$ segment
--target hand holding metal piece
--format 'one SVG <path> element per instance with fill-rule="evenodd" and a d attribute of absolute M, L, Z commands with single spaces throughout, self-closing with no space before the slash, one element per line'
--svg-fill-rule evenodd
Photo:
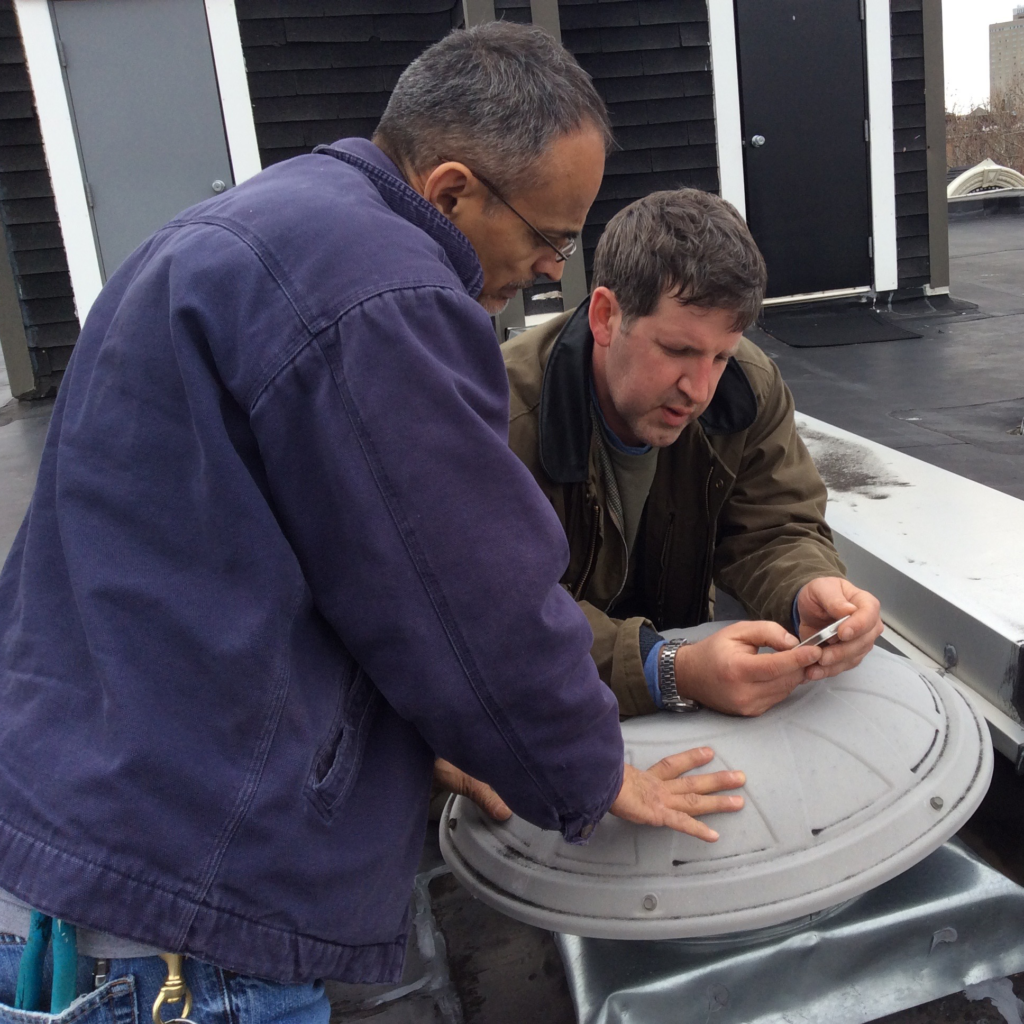
<path fill-rule="evenodd" d="M 748 717 L 759 716 L 789 696 L 792 691 L 807 680 L 807 671 L 821 659 L 821 652 L 812 646 L 798 651 L 798 639 L 777 623 L 766 621 L 743 621 L 726 626 L 704 639 L 678 649 L 676 653 L 675 677 L 679 695 L 697 701 L 701 705 L 723 713 Z"/>
<path fill-rule="evenodd" d="M 822 577 L 809 581 L 798 593 L 796 603 L 800 631 L 805 641 L 810 641 L 810 636 L 826 627 L 836 626 L 835 642 L 821 647 L 820 661 L 807 670 L 807 679 L 811 681 L 838 675 L 858 665 L 871 649 L 883 629 L 879 602 L 873 595 L 841 577 Z"/>
<path fill-rule="evenodd" d="M 797 644 L 797 648 L 808 646 L 824 646 L 837 637 L 840 625 L 849 619 L 851 615 L 846 615 L 820 630 L 816 633 Z"/>

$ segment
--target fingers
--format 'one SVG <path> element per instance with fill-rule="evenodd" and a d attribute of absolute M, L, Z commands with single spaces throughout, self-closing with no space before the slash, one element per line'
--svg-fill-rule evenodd
<path fill-rule="evenodd" d="M 740 788 L 746 784 L 746 775 L 741 771 L 724 770 L 718 772 L 684 776 L 667 782 L 669 789 L 680 795 L 688 792 L 698 795 L 708 795 L 718 793 L 724 790 L 731 790 Z"/>
<path fill-rule="evenodd" d="M 436 783 L 454 793 L 469 798 L 494 820 L 501 821 L 508 820 L 512 815 L 512 811 L 497 793 L 488 785 L 470 776 L 446 760 L 436 758 L 434 768 L 434 778 Z"/>
<path fill-rule="evenodd" d="M 720 836 L 717 832 L 704 823 L 680 812 L 674 812 L 666 822 L 666 826 L 676 831 L 688 834 L 709 843 L 716 842 Z"/>
<path fill-rule="evenodd" d="M 806 669 L 821 660 L 823 653 L 822 647 L 808 646 L 774 653 L 762 653 L 747 655 L 738 660 L 738 666 L 751 682 L 790 682 L 794 679 L 802 680 Z"/>
<path fill-rule="evenodd" d="M 798 639 L 783 627 L 775 622 L 758 620 L 741 622 L 726 628 L 708 638 L 713 639 L 716 635 L 733 640 L 737 640 L 747 643 L 756 650 L 761 647 L 769 647 L 777 651 L 786 651 L 796 646 Z"/>
<path fill-rule="evenodd" d="M 659 779 L 666 780 L 674 779 L 696 767 L 709 763 L 714 757 L 713 751 L 707 747 L 701 747 L 687 750 L 664 758 L 646 770 Z"/>
<path fill-rule="evenodd" d="M 669 827 L 695 836 L 709 842 L 718 838 L 718 834 L 705 824 L 695 820 L 695 815 L 734 812 L 742 808 L 744 802 L 741 796 L 717 792 L 721 789 L 731 789 L 743 784 L 745 779 L 742 772 L 723 772 L 702 776 L 662 778 L 665 773 L 705 763 L 714 756 L 710 748 L 696 748 L 664 759 L 644 773 L 631 765 L 625 764 L 621 791 L 610 809 L 612 814 L 635 823 Z"/>
<path fill-rule="evenodd" d="M 855 609 L 850 615 L 849 620 L 841 626 L 838 635 L 840 640 L 844 642 L 849 641 L 867 634 L 880 624 L 880 603 L 873 595 L 866 591 L 860 590 L 856 590 L 848 596 Z"/>
<path fill-rule="evenodd" d="M 798 595 L 797 604 L 800 616 L 802 635 L 807 636 L 845 615 L 850 617 L 840 628 L 838 634 L 840 641 L 848 641 L 869 633 L 880 619 L 880 606 L 876 597 L 841 577 L 821 577 L 811 581 L 802 588 Z"/>
<path fill-rule="evenodd" d="M 820 678 L 833 677 L 858 665 L 873 647 L 876 639 L 884 631 L 880 619 L 864 634 L 851 641 L 832 645 L 824 649 L 820 663 L 808 669 L 808 678 L 812 680 Z"/>

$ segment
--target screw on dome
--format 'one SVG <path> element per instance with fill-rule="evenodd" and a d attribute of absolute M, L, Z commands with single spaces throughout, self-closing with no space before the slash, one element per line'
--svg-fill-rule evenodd
<path fill-rule="evenodd" d="M 944 802 L 942 798 L 938 796 L 931 797 L 930 803 L 931 807 L 936 810 L 940 810 L 944 807 Z"/>
<path fill-rule="evenodd" d="M 648 894 L 644 896 L 642 903 L 644 909 L 648 911 L 654 911 L 658 905 L 658 899 L 656 895 L 652 894 Z"/>

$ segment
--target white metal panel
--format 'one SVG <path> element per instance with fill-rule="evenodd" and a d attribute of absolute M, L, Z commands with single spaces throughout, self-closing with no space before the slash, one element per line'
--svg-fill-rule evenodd
<path fill-rule="evenodd" d="M 874 276 L 875 292 L 894 291 L 898 285 L 896 222 L 890 12 L 888 0 L 865 0 L 865 10 L 870 150 Z"/>
<path fill-rule="evenodd" d="M 890 624 L 886 623 L 885 632 L 879 644 L 884 647 L 890 647 L 917 664 L 945 675 L 952 685 L 970 701 L 980 715 L 987 721 L 994 748 L 1013 762 L 1019 772 L 1024 771 L 1024 727 L 1003 712 L 973 688 L 964 683 L 953 674 L 898 633 Z"/>
<path fill-rule="evenodd" d="M 796 424 L 830 492 L 827 517 L 839 551 L 854 581 L 875 593 L 882 602 L 885 621 L 935 661 L 944 664 L 947 643 L 956 648 L 955 674 L 1007 715 L 1020 722 L 1024 666 L 1024 501 L 799 413 Z"/>
<path fill-rule="evenodd" d="M 261 165 L 234 0 L 205 0 L 205 7 L 227 141 L 235 184 L 239 184 L 261 170 Z"/>
<path fill-rule="evenodd" d="M 55 203 L 64 243 L 79 323 L 83 323 L 102 285 L 102 275 L 72 120 L 59 59 L 48 0 L 14 0 L 25 51 Z"/>
<path fill-rule="evenodd" d="M 732 0 L 708 0 L 709 28 L 720 186 L 720 195 L 735 206 L 742 216 L 746 216 L 741 116 L 734 8 Z"/>

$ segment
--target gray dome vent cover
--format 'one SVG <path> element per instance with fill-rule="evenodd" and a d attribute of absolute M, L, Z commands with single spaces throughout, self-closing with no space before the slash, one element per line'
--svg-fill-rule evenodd
<path fill-rule="evenodd" d="M 662 939 L 724 934 L 767 927 L 823 910 L 889 880 L 934 851 L 968 819 L 986 793 L 993 767 L 988 728 L 972 706 L 948 681 L 903 659 L 876 649 L 856 668 L 835 678 L 807 684 L 760 718 L 741 720 L 706 710 L 690 716 L 665 713 L 624 721 L 622 728 L 628 761 L 645 769 L 667 754 L 706 744 L 715 750 L 715 760 L 701 771 L 742 768 L 747 775 L 744 810 L 707 818 L 721 836 L 713 845 L 670 830 L 635 825 L 607 815 L 587 845 L 575 846 L 516 817 L 505 823 L 494 823 L 466 798 L 450 799 L 441 823 L 441 849 L 454 874 L 480 899 L 508 915 L 546 929 L 599 938 Z"/>

